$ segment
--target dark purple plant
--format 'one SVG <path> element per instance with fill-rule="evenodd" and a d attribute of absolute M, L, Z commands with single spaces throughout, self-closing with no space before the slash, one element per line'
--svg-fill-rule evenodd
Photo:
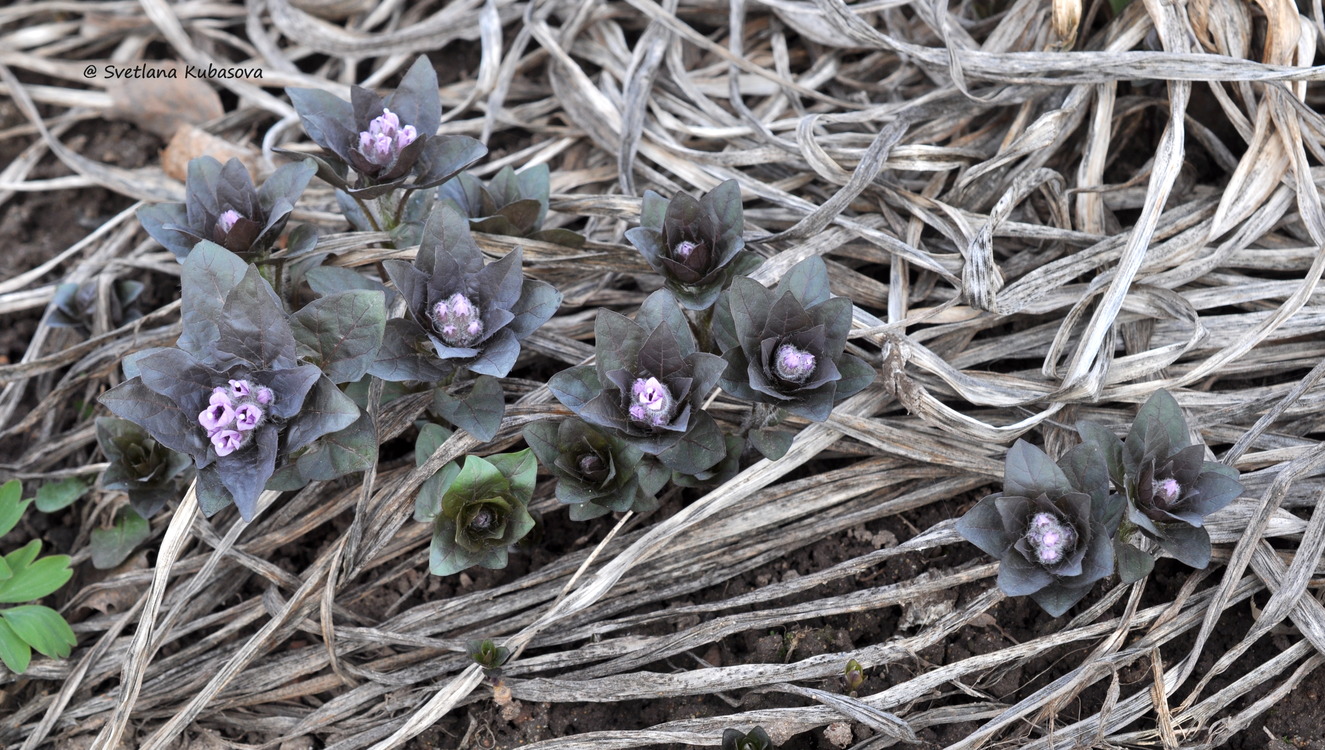
<path fill-rule="evenodd" d="M 359 408 L 322 373 L 324 369 L 360 376 L 375 353 L 372 337 L 333 333 L 346 328 L 335 304 L 311 304 L 292 319 L 258 271 L 218 245 L 203 241 L 185 258 L 182 279 L 182 331 L 177 348 L 150 349 L 126 364 L 126 372 L 136 375 L 99 398 L 113 413 L 140 426 L 160 445 L 191 457 L 198 470 L 197 493 L 200 506 L 208 516 L 233 502 L 247 521 L 256 513 L 258 497 L 279 466 L 294 462 L 317 438 L 348 428 L 359 416 Z M 333 335 L 350 341 L 345 350 L 318 347 L 321 335 Z M 369 294 L 379 309 L 384 308 L 380 292 L 346 292 L 345 301 Z M 380 343 L 380 311 L 376 338 Z M 318 364 L 302 364 L 301 357 Z"/>
<path fill-rule="evenodd" d="M 1118 503 L 1097 487 L 1093 493 L 1080 489 L 1071 477 L 1081 476 L 1077 468 L 1095 463 L 1089 446 L 1080 446 L 1057 464 L 1039 449 L 1019 439 L 1006 458 L 1004 491 L 984 498 L 956 522 L 961 536 L 1000 561 L 998 585 L 1009 596 L 1029 596 L 1052 616 L 1060 616 L 1085 595 L 1095 583 L 1113 573 L 1114 558 L 1108 523 Z"/>
<path fill-rule="evenodd" d="M 358 201 L 374 199 L 398 189 L 409 191 L 435 187 L 477 161 L 488 151 L 478 140 L 464 136 L 437 136 L 442 114 L 436 72 L 426 57 L 420 57 L 412 64 L 393 93 L 384 98 L 364 88 L 352 85 L 350 102 L 318 89 L 290 88 L 286 90 L 310 138 L 325 150 L 315 158 L 318 176 Z M 351 168 L 358 174 L 357 180 L 347 179 Z"/>
<path fill-rule="evenodd" d="M 445 205 L 430 216 L 414 263 L 389 259 L 384 262 L 388 275 L 404 297 L 409 318 L 390 321 L 383 357 L 374 367 L 373 374 L 391 381 L 415 380 L 438 381 L 460 366 L 478 374 L 504 378 L 520 353 L 520 341 L 549 319 L 560 305 L 561 295 L 551 285 L 523 277 L 519 248 L 494 263 L 486 264 L 464 217 Z"/>
<path fill-rule="evenodd" d="M 683 474 L 697 474 L 717 464 L 727 453 L 723 434 L 702 407 L 725 365 L 720 357 L 699 351 L 691 330 L 670 292 L 661 289 L 644 301 L 635 321 L 608 310 L 599 311 L 595 327 L 596 355 L 595 365 L 574 367 L 554 375 L 547 386 L 560 401 L 587 422 L 631 444 L 646 454 L 656 455 L 663 464 Z"/>
<path fill-rule="evenodd" d="M 582 247 L 586 238 L 574 232 L 563 228 L 541 229 L 549 208 L 549 169 L 545 163 L 524 169 L 517 174 L 509 167 L 502 168 L 487 185 L 469 172 L 462 173 L 438 187 L 437 197 L 443 204 L 452 206 L 469 219 L 472 230 L 486 233 L 527 238 L 573 247 Z"/>
<path fill-rule="evenodd" d="M 1191 443 L 1187 423 L 1178 404 L 1167 391 L 1157 390 L 1141 408 L 1124 442 L 1103 426 L 1084 420 L 1077 425 L 1085 443 L 1094 446 L 1103 458 L 1109 479 L 1127 498 L 1126 522 L 1117 536 L 1120 577 L 1127 583 L 1147 575 L 1153 565 L 1153 557 L 1129 542 L 1136 530 L 1183 563 L 1199 569 L 1208 566 L 1212 549 L 1203 519 L 1230 504 L 1242 491 L 1237 470 L 1221 463 L 1205 460 L 1205 445 Z"/>
<path fill-rule="evenodd" d="M 734 277 L 747 274 L 761 262 L 757 255 L 744 251 L 743 228 L 743 212 L 739 187 L 735 180 L 727 180 L 697 199 L 680 192 L 669 201 L 653 191 L 646 191 L 641 208 L 641 226 L 627 231 L 625 237 L 664 279 L 665 285 L 688 310 L 704 310 L 712 306 L 720 293 Z"/>
<path fill-rule="evenodd" d="M 723 389 L 738 398 L 770 407 L 817 422 L 826 420 L 835 404 L 865 388 L 875 377 L 874 369 L 858 358 L 844 351 L 852 317 L 851 300 L 830 295 L 826 265 L 816 255 L 793 266 L 772 291 L 748 277 L 738 277 L 716 306 L 713 320 L 715 341 L 723 350 L 727 366 L 720 382 Z M 756 435 L 755 445 L 768 456 L 772 447 L 764 434 Z M 787 446 L 780 443 L 768 458 L 780 458 Z M 768 421 L 777 422 L 776 413 Z M 766 425 L 754 425 L 760 431 Z"/>
<path fill-rule="evenodd" d="M 63 283 L 57 287 L 51 303 L 51 311 L 46 322 L 51 326 L 73 328 L 86 336 L 92 332 L 98 301 L 98 284 L 95 280 L 82 283 Z M 107 318 L 112 329 L 143 317 L 136 303 L 145 286 L 141 282 L 129 280 L 117 280 L 110 285 Z"/>
<path fill-rule="evenodd" d="M 584 520 L 615 512 L 646 512 L 658 508 L 657 492 L 667 483 L 670 472 L 645 457 L 639 449 L 614 436 L 604 434 L 578 419 L 566 419 L 558 422 L 544 421 L 531 424 L 524 429 L 524 438 L 540 462 L 557 479 L 556 498 L 570 506 L 572 520 Z"/>
<path fill-rule="evenodd" d="M 183 262 L 197 243 L 204 240 L 213 242 L 246 259 L 265 257 L 279 238 L 297 201 L 317 169 L 310 160 L 284 165 L 276 170 L 256 189 L 247 170 L 237 158 L 222 165 L 211 156 L 201 156 L 189 161 L 185 203 L 160 203 L 142 207 L 137 212 L 139 220 L 150 235 Z M 292 234 L 289 252 L 295 254 L 307 251 L 318 240 L 314 231 L 298 231 Z"/>
<path fill-rule="evenodd" d="M 106 490 L 126 492 L 134 510 L 142 517 L 149 518 L 161 509 L 170 498 L 180 496 L 180 480 L 188 475 L 186 471 L 192 464 L 189 456 L 167 449 L 134 423 L 127 420 L 101 416 L 95 420 L 97 441 L 110 464 L 102 475 L 101 484 Z"/>

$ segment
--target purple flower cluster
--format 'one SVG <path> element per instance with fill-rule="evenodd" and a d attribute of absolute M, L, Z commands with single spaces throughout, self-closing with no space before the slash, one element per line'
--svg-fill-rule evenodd
<path fill-rule="evenodd" d="M 654 377 L 636 379 L 633 383 L 631 391 L 632 401 L 628 408 L 628 414 L 632 420 L 657 427 L 671 423 L 674 416 L 675 401 L 667 386 Z"/>
<path fill-rule="evenodd" d="M 1072 528 L 1049 512 L 1039 512 L 1033 516 L 1028 527 L 1026 537 L 1039 562 L 1045 565 L 1056 564 L 1064 558 L 1065 554 L 1075 548 L 1076 534 Z"/>
<path fill-rule="evenodd" d="M 484 331 L 481 314 L 470 298 L 460 293 L 454 293 L 447 300 L 436 302 L 430 314 L 439 338 L 449 347 L 469 347 L 479 340 Z"/>
<path fill-rule="evenodd" d="M 385 107 L 382 114 L 371 121 L 366 131 L 361 131 L 358 135 L 358 150 L 370 163 L 382 167 L 392 164 L 401 151 L 417 139 L 417 131 L 413 125 L 401 125 L 399 117 Z"/>
<path fill-rule="evenodd" d="M 814 372 L 817 360 L 813 354 L 791 344 L 783 344 L 777 349 L 774 365 L 774 370 L 779 378 L 793 384 L 801 384 L 807 381 Z"/>
<path fill-rule="evenodd" d="M 266 415 L 264 407 L 269 407 L 273 400 L 273 392 L 265 386 L 254 386 L 250 381 L 230 379 L 228 386 L 219 386 L 213 389 L 208 407 L 199 414 L 198 423 L 206 432 L 218 456 L 226 456 L 246 446 L 250 441 L 254 430 L 263 423 Z"/>

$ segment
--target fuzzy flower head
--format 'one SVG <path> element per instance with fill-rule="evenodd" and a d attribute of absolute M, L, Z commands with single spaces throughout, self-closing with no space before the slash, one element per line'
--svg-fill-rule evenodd
<path fill-rule="evenodd" d="M 480 159 L 488 151 L 479 141 L 465 136 L 437 136 L 442 113 L 436 72 L 426 57 L 421 56 L 409 67 L 396 90 L 385 98 L 362 87 L 352 86 L 350 102 L 318 89 L 290 88 L 286 90 L 308 136 L 325 151 L 313 158 L 318 165 L 318 176 L 352 196 L 363 199 L 379 197 L 397 189 L 412 190 L 436 187 Z M 347 174 L 351 167 L 358 177 Z"/>
<path fill-rule="evenodd" d="M 663 279 L 667 288 L 673 292 L 684 307 L 697 310 L 709 308 L 732 279 L 746 274 L 760 263 L 757 257 L 744 251 L 743 216 L 739 186 L 730 179 L 699 198 L 682 193 L 669 200 L 652 191 L 645 192 L 641 212 L 641 226 L 627 231 L 626 238 Z"/>
<path fill-rule="evenodd" d="M 402 126 L 399 117 L 384 107 L 382 115 L 375 118 L 370 122 L 368 129 L 358 134 L 358 153 L 369 162 L 379 167 L 386 167 L 399 158 L 403 150 L 418 138 L 417 130 L 411 125 Z"/>
<path fill-rule="evenodd" d="M 1044 565 L 1052 565 L 1062 560 L 1068 552 L 1076 547 L 1076 533 L 1070 525 L 1064 523 L 1052 513 L 1039 512 L 1032 517 L 1026 536 L 1031 548 L 1039 562 Z"/>
<path fill-rule="evenodd" d="M 792 344 L 783 344 L 776 349 L 774 364 L 774 370 L 778 377 L 784 381 L 798 385 L 804 383 L 813 374 L 817 360 L 814 354 L 799 348 Z"/>
<path fill-rule="evenodd" d="M 659 427 L 670 422 L 675 415 L 675 401 L 667 387 L 655 377 L 636 379 L 631 388 L 631 402 L 627 409 L 631 419 L 637 422 L 643 422 L 655 427 Z"/>
<path fill-rule="evenodd" d="M 218 243 L 222 243 L 242 217 L 241 214 L 233 209 L 228 209 L 219 216 L 216 223 L 216 230 L 214 234 Z"/>
<path fill-rule="evenodd" d="M 449 347 L 469 347 L 480 339 L 484 330 L 480 311 L 466 295 L 457 292 L 446 300 L 437 302 L 432 309 L 431 322 L 438 337 Z"/>

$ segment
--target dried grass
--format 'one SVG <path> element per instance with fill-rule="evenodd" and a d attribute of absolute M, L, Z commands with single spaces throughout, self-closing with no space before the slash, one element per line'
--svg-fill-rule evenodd
<path fill-rule="evenodd" d="M 420 51 L 446 61 L 461 40 L 480 55 L 476 75 L 444 87 L 444 130 L 521 145 L 481 167 L 549 163 L 559 216 L 589 216 L 585 250 L 524 242 L 529 273 L 557 284 L 569 304 L 526 348 L 565 365 L 590 356 L 591 318 L 574 308 L 639 302 L 612 282 L 648 270 L 621 239 L 644 189 L 701 191 L 735 178 L 745 193 L 750 244 L 769 259 L 756 276 L 770 283 L 802 257 L 825 255 L 836 291 L 857 301 L 853 347 L 881 368 L 877 385 L 842 405 L 828 424 L 806 426 L 784 460 L 758 463 L 668 518 L 623 518 L 606 540 L 499 586 L 365 618 L 352 607 L 371 591 L 424 566 L 427 532 L 409 520 L 415 490 L 439 466 L 468 452 L 504 450 L 528 421 L 562 412 L 543 387 L 532 383 L 489 446 L 457 434 L 417 470 L 384 463 L 358 486 L 318 482 L 243 524 L 230 513 L 204 520 L 191 494 L 155 524 L 156 567 L 122 570 L 73 594 L 64 609 L 82 617 L 75 657 L 0 677 L 12 709 L 0 722 L 6 747 L 172 747 L 187 731 L 263 737 L 263 748 L 308 735 L 337 750 L 398 747 L 462 705 L 491 696 L 462 649 L 467 638 L 496 637 L 517 652 L 505 679 L 514 700 L 570 704 L 717 695 L 733 705 L 730 714 L 539 741 L 540 750 L 718 744 L 723 728 L 762 724 L 777 740 L 846 719 L 872 727 L 871 749 L 910 742 L 927 727 L 974 721 L 979 729 L 949 747 L 1218 746 L 1310 675 L 1325 655 L 1325 609 L 1313 591 L 1325 548 L 1325 447 L 1320 434 L 1325 223 L 1320 68 L 1311 68 L 1324 20 L 1284 0 L 1135 1 L 1111 21 L 1102 3 L 1087 5 L 1075 46 L 1062 44 L 1052 25 L 1073 26 L 1067 3 L 759 0 L 722 3 L 458 1 L 450 4 L 313 0 L 189 3 L 37 0 L 0 8 L 0 92 L 26 119 L 0 135 L 30 144 L 0 174 L 0 207 L 26 192 L 58 192 L 75 202 L 90 185 L 149 201 L 180 195 L 181 185 L 157 169 L 124 169 L 72 151 L 59 140 L 80 121 L 101 119 L 123 104 L 103 81 L 82 78 L 87 63 L 134 65 L 157 40 L 190 65 L 260 67 L 263 79 L 215 81 L 240 99 L 240 110 L 200 127 L 249 148 L 262 166 L 297 127 L 290 105 L 264 87 L 387 83 Z M 1143 585 L 1112 588 L 1054 633 L 938 666 L 858 700 L 816 689 L 852 659 L 876 671 L 950 639 L 1002 602 L 988 562 L 942 566 L 898 583 L 871 587 L 861 576 L 905 554 L 964 545 L 947 520 L 889 547 L 744 594 L 693 604 L 692 596 L 873 520 L 905 517 L 996 483 L 1007 444 L 1036 428 L 1052 452 L 1067 448 L 1072 420 L 1086 416 L 1119 428 L 1155 389 L 1171 388 L 1205 438 L 1246 474 L 1246 496 L 1211 521 L 1217 562 L 1163 602 L 1142 605 Z M 98 472 L 93 431 L 70 410 L 116 381 L 121 357 L 178 336 L 177 303 L 83 341 L 42 325 L 19 362 L 0 365 L 0 436 L 25 447 L 2 467 L 13 476 L 44 478 Z M 672 674 L 647 667 L 731 636 L 816 618 L 906 605 L 961 586 L 959 607 L 908 635 L 781 664 L 692 665 Z M 179 273 L 175 264 L 139 231 L 130 209 L 37 268 L 0 282 L 0 313 L 42 309 L 58 281 Z M 411 253 L 377 249 L 375 237 L 346 233 L 324 188 L 302 217 L 322 224 L 340 264 L 359 267 Z M 981 688 L 1048 652 L 1071 646 L 1070 669 L 1006 705 Z M 1211 635 L 1255 595 L 1265 602 L 1249 634 L 1228 649 Z M 396 401 L 376 417 L 385 440 L 408 429 L 427 401 Z M 79 539 L 108 519 L 121 498 L 101 492 L 77 512 Z M 764 690 L 797 695 L 804 706 L 743 711 L 737 697 Z M 269 563 L 274 549 L 298 544 L 318 551 L 303 571 Z M 1247 650 L 1273 633 L 1289 644 L 1265 663 L 1248 664 Z M 786 475 L 831 454 L 850 465 L 800 480 Z M 54 156 L 72 176 L 34 179 L 34 167 Z M 1151 675 L 1141 684 L 1120 682 L 1119 672 L 1139 664 Z M 823 583 L 857 580 L 851 594 L 826 595 Z M 510 238 L 486 237 L 484 248 L 503 253 Z M 117 614 L 80 615 L 112 601 Z M 318 645 L 289 650 L 295 635 Z"/>

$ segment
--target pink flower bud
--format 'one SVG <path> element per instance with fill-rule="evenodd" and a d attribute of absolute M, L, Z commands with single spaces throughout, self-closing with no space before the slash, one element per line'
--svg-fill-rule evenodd
<path fill-rule="evenodd" d="M 237 399 L 247 398 L 250 394 L 252 388 L 251 383 L 247 380 L 238 380 L 230 379 L 229 383 L 231 395 Z"/>
<path fill-rule="evenodd" d="M 255 399 L 259 405 L 270 405 L 274 399 L 274 395 L 271 389 L 264 386 L 258 386 L 255 392 Z"/>

